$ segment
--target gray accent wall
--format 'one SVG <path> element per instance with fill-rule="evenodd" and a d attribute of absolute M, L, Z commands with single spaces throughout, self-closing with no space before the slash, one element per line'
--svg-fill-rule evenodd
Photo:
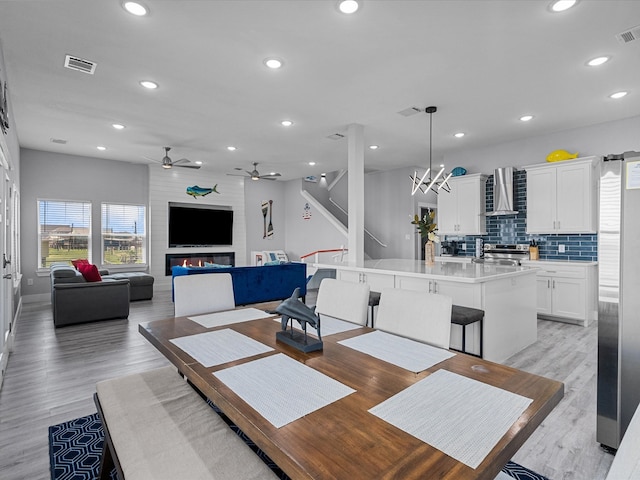
<path fill-rule="evenodd" d="M 90 201 L 92 205 L 92 243 L 93 261 L 99 264 L 101 255 L 100 238 L 101 202 L 126 203 L 148 205 L 149 194 L 148 187 L 148 170 L 145 164 L 133 164 L 117 161 L 39 151 L 28 149 L 22 149 L 20 158 L 21 170 L 21 229 L 22 295 L 37 295 L 50 293 L 50 284 L 48 272 L 37 273 L 38 236 L 37 199 L 49 199 L 75 201 Z M 33 279 L 33 285 L 28 285 L 28 279 Z"/>
<path fill-rule="evenodd" d="M 265 180 L 253 181 L 245 178 L 244 182 L 245 196 L 245 215 L 247 236 L 246 240 L 247 250 L 247 263 L 251 264 L 252 260 L 250 255 L 252 251 L 279 250 L 286 250 L 286 213 L 285 190 L 286 183 L 279 180 L 273 181 Z M 264 218 L 262 212 L 262 201 L 267 202 L 272 199 L 272 213 L 273 235 L 264 237 Z M 270 221 L 267 213 L 266 222 Z"/>

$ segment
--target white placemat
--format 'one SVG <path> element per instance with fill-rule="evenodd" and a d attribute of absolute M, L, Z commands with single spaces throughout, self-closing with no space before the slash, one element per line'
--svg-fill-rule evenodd
<path fill-rule="evenodd" d="M 233 310 L 188 317 L 188 319 L 193 321 L 201 325 L 206 328 L 210 328 L 219 326 L 248 321 L 269 317 L 271 315 L 261 310 L 254 308 Z"/>
<path fill-rule="evenodd" d="M 169 341 L 184 351 L 205 367 L 209 367 L 233 361 L 267 352 L 273 351 L 274 349 L 251 338 L 229 329 L 220 330 L 176 338 Z"/>
<path fill-rule="evenodd" d="M 369 333 L 338 342 L 338 343 L 367 354 L 371 356 L 416 373 L 427 369 L 456 355 L 449 351 L 419 342 L 380 331 Z"/>
<path fill-rule="evenodd" d="M 278 429 L 291 422 L 353 393 L 355 390 L 283 354 L 276 354 L 212 373 L 217 377 L 260 414 Z"/>
<path fill-rule="evenodd" d="M 323 337 L 356 329 L 360 328 L 363 326 L 349 322 L 329 317 L 323 317 L 321 319 L 321 336 Z M 307 327 L 307 334 L 317 337 L 315 334 L 315 329 L 311 327 Z M 299 323 L 295 320 L 291 320 L 295 329 L 302 331 Z M 275 321 L 281 322 L 281 318 L 276 318 Z"/>
<path fill-rule="evenodd" d="M 439 370 L 429 376 L 369 410 L 373 414 L 474 469 L 479 465 L 503 436 L 528 407 L 533 400 L 481 382 L 444 370 Z"/>

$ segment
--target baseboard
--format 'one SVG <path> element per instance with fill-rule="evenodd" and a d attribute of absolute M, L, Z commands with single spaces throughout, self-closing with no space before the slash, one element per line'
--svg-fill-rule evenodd
<path fill-rule="evenodd" d="M 23 303 L 27 304 L 28 303 L 51 303 L 51 293 L 44 293 L 42 294 L 22 295 L 21 299 Z"/>
<path fill-rule="evenodd" d="M 12 322 L 11 329 L 7 343 L 9 348 L 9 352 L 13 351 L 13 345 L 15 337 L 17 324 L 19 318 L 20 318 L 23 302 L 22 297 L 20 297 L 18 301 L 18 305 L 16 309 L 14 317 Z"/>
<path fill-rule="evenodd" d="M 21 313 L 22 303 L 22 299 L 20 299 L 16 311 L 15 315 L 13 319 L 10 327 L 10 331 L 3 349 L 0 353 L 0 391 L 2 386 L 5 372 L 8 364 L 10 353 L 12 351 L 16 328 L 17 321 Z"/>

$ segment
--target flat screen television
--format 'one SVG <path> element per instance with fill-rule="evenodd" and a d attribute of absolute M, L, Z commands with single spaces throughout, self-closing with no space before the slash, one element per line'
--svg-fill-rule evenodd
<path fill-rule="evenodd" d="M 169 203 L 168 236 L 169 247 L 188 247 L 217 246 L 221 245 L 230 246 L 233 242 L 232 234 L 233 228 L 233 211 L 229 208 L 208 205 L 174 204 Z"/>

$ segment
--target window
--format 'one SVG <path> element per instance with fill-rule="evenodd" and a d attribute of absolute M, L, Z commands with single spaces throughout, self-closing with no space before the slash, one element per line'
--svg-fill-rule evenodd
<path fill-rule="evenodd" d="M 51 200 L 38 200 L 38 216 L 39 220 L 38 235 L 38 265 L 42 268 L 48 268 L 54 262 L 67 262 L 79 258 L 87 258 L 91 262 L 91 202 L 75 202 Z"/>
<path fill-rule="evenodd" d="M 110 204 L 102 203 L 102 259 L 103 265 L 121 265 L 146 264 L 146 237 L 145 206 L 140 205 Z"/>

